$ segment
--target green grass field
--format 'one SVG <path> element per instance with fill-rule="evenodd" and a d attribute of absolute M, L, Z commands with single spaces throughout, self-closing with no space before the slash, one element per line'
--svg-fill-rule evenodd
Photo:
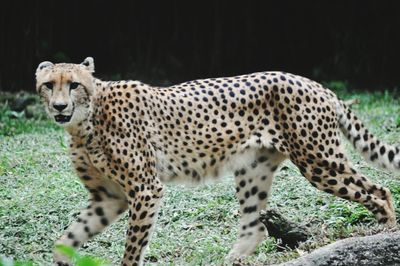
<path fill-rule="evenodd" d="M 0 108 L 0 255 L 21 260 L 33 260 L 35 265 L 51 265 L 53 242 L 73 219 L 80 208 L 86 206 L 87 193 L 73 172 L 67 153 L 67 138 L 63 130 L 45 119 L 28 120 L 21 114 L 13 114 L 4 103 Z M 177 185 L 168 185 L 155 232 L 146 256 L 146 265 L 221 265 L 236 237 L 239 214 L 232 177 L 227 176 L 218 182 L 194 188 Z M 371 234 L 384 230 L 376 224 L 372 215 L 363 207 L 337 198 L 316 190 L 300 175 L 298 170 L 289 162 L 285 162 L 282 171 L 277 175 L 273 185 L 270 206 L 279 209 L 288 219 L 308 226 L 314 236 L 295 250 L 276 251 L 280 241 L 269 238 L 258 248 L 256 254 L 247 260 L 248 265 L 262 265 L 289 260 L 318 247 L 339 239 L 355 235 Z M 388 143 L 399 143 L 400 131 L 400 113 L 399 96 L 395 93 L 346 93 L 341 91 L 342 98 L 358 98 L 362 102 L 353 108 L 373 133 Z M 112 265 L 117 265 L 124 249 L 126 216 L 122 218 L 102 234 L 84 245 L 80 252 L 105 259 Z M 348 155 L 358 169 L 373 180 L 390 188 L 393 193 L 399 218 L 400 206 L 400 176 L 379 170 L 365 163 L 357 153 L 347 144 Z"/>

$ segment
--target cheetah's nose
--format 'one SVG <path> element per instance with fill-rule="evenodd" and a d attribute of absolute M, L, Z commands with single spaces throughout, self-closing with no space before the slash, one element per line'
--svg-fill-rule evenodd
<path fill-rule="evenodd" d="M 53 104 L 53 107 L 60 112 L 64 110 L 68 105 L 66 104 Z"/>

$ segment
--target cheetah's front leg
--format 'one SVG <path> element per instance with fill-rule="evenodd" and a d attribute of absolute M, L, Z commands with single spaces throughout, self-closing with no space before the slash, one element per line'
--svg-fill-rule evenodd
<path fill-rule="evenodd" d="M 162 195 L 163 189 L 160 183 L 157 185 L 133 185 L 128 193 L 129 211 L 129 224 L 127 232 L 127 236 L 124 256 L 122 265 L 127 266 L 138 266 L 143 265 L 144 253 L 145 249 L 147 246 L 152 232 L 154 228 Z"/>
<path fill-rule="evenodd" d="M 88 207 L 80 211 L 78 216 L 75 221 L 67 229 L 61 237 L 56 243 L 56 245 L 64 245 L 78 248 L 88 240 L 102 231 L 108 225 L 114 221 L 120 214 L 126 210 L 127 206 L 126 200 L 118 198 L 114 195 L 111 195 L 104 186 L 96 189 L 91 189 L 91 193 L 89 201 Z M 65 257 L 57 252 L 54 252 L 54 261 L 55 265 L 71 265 Z"/>

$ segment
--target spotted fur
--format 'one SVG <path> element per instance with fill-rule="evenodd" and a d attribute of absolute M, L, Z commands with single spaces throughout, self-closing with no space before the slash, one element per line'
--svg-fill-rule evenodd
<path fill-rule="evenodd" d="M 233 173 L 241 212 L 238 240 L 227 257 L 233 259 L 251 254 L 266 235 L 266 228 L 259 220 L 259 211 L 266 207 L 274 174 L 285 159 L 290 159 L 316 188 L 343 198 L 361 203 L 374 213 L 379 222 L 392 226 L 396 223 L 391 194 L 388 189 L 373 183 L 351 166 L 344 153 L 341 142 L 341 132 L 370 160 L 390 170 L 398 170 L 400 160 L 399 149 L 383 143 L 370 134 L 349 108 L 330 91 L 319 84 L 303 77 L 281 72 L 263 72 L 227 78 L 215 78 L 192 81 L 170 87 L 153 87 L 137 81 L 104 82 L 93 77 L 94 66 L 92 58 L 88 58 L 81 64 L 54 64 L 47 62 L 40 64 L 36 73 L 38 91 L 50 116 L 63 125 L 70 135 L 70 153 L 76 172 L 89 192 L 89 206 L 82 210 L 57 243 L 78 247 L 109 225 L 125 210 L 129 210 L 129 217 L 125 251 L 121 265 L 142 265 L 145 249 L 149 242 L 163 193 L 163 182 L 181 182 L 200 183 Z M 67 260 L 59 254 L 55 254 L 55 264 L 68 265 Z"/>

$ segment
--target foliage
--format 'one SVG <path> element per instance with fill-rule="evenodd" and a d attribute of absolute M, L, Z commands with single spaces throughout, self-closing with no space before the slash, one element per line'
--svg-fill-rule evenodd
<path fill-rule="evenodd" d="M 350 205 L 346 202 L 340 202 L 335 202 L 328 205 L 326 210 L 325 210 L 323 215 L 326 216 L 326 224 L 334 226 L 340 228 L 340 227 L 352 225 L 372 223 L 374 220 L 374 215 L 370 212 L 364 207 L 360 205 Z"/>
<path fill-rule="evenodd" d="M 86 256 L 79 254 L 76 250 L 71 247 L 61 245 L 55 247 L 55 250 L 64 255 L 77 266 L 103 266 L 107 265 L 104 261 L 104 260 L 96 258 L 90 256 Z M 0 257 L 0 266 L 33 266 L 33 262 L 29 261 L 14 261 L 13 259 L 4 257 Z"/>
<path fill-rule="evenodd" d="M 25 115 L 25 111 L 17 112 L 11 110 L 7 102 L 0 104 L 0 136 L 14 136 L 19 134 L 37 132 L 43 133 L 52 130 L 60 130 L 60 127 L 51 122 L 47 118 L 43 117 L 36 119 L 28 119 Z"/>
<path fill-rule="evenodd" d="M 89 256 L 80 255 L 76 250 L 71 247 L 66 246 L 62 245 L 58 245 L 60 246 L 56 246 L 56 251 L 57 251 L 64 255 L 72 261 L 74 262 L 74 265 L 79 266 L 103 266 L 107 264 L 103 261 L 103 260 Z"/>
<path fill-rule="evenodd" d="M 33 266 L 33 262 L 29 261 L 15 261 L 10 258 L 2 257 L 0 257 L 0 266 Z"/>

